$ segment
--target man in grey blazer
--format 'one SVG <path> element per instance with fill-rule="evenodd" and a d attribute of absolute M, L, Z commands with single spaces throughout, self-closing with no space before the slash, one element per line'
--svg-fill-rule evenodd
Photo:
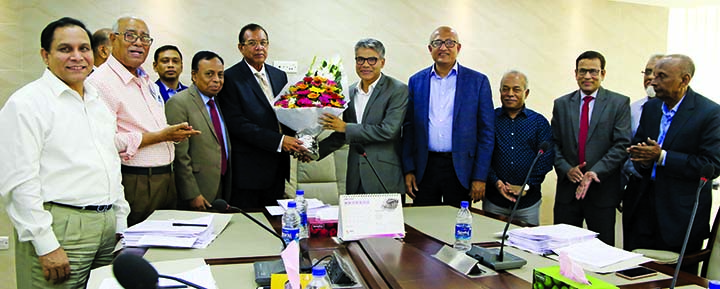
<path fill-rule="evenodd" d="M 385 49 L 382 43 L 375 39 L 361 39 L 355 46 L 356 71 L 361 80 L 348 88 L 350 100 L 348 109 L 344 112 L 342 118 L 328 114 L 321 117 L 320 122 L 325 129 L 336 131 L 319 143 L 320 157 L 324 157 L 346 144 L 351 144 L 348 156 L 346 190 L 347 194 L 364 193 L 403 193 L 404 187 L 400 156 L 400 132 L 408 101 L 408 93 L 407 86 L 399 81 L 381 73 L 385 60 Z M 375 176 L 369 163 L 359 154 L 364 151 L 372 166 L 376 169 L 379 176 Z"/>
<path fill-rule="evenodd" d="M 610 245 L 614 244 L 615 211 L 621 199 L 621 167 L 627 156 L 625 149 L 630 143 L 630 110 L 628 97 L 602 88 L 601 83 L 606 73 L 604 55 L 594 51 L 585 51 L 576 60 L 575 76 L 580 89 L 554 100 L 553 115 L 551 123 L 555 148 L 555 169 L 558 177 L 554 210 L 554 224 L 563 223 L 583 227 L 583 219 L 587 224 L 587 228 L 600 234 L 597 238 Z"/>
<path fill-rule="evenodd" d="M 222 115 L 215 103 L 216 96 L 223 86 L 224 80 L 224 68 L 222 58 L 212 51 L 200 51 L 192 58 L 192 86 L 169 99 L 166 105 L 166 115 L 169 123 L 177 123 L 186 122 L 193 128 L 203 133 L 190 140 L 176 144 L 174 165 L 177 189 L 181 208 L 186 207 L 195 210 L 206 210 L 215 199 L 221 198 L 229 201 L 231 193 L 230 154 L 230 144 Z"/>

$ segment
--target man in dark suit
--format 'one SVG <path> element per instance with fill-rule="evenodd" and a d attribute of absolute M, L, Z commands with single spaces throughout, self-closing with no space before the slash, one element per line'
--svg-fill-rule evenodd
<path fill-rule="evenodd" d="M 688 85 L 694 74 L 694 62 L 686 55 L 670 55 L 658 61 L 654 68 L 654 78 L 651 83 L 656 93 L 656 99 L 649 100 L 644 107 L 637 132 L 633 140 L 634 145 L 627 149 L 636 169 L 642 176 L 642 185 L 636 190 L 627 192 L 624 201 L 625 212 L 623 212 L 625 249 L 630 250 L 638 248 L 675 251 L 680 252 L 687 229 L 696 194 L 696 190 L 702 169 L 707 164 L 713 165 L 715 174 L 709 179 L 716 178 L 720 173 L 720 105 L 695 92 Z M 709 223 L 712 199 L 710 182 L 701 189 L 698 209 L 687 248 L 688 252 L 694 252 L 701 248 L 703 240 L 708 237 L 710 228 Z"/>
<path fill-rule="evenodd" d="M 610 245 L 614 245 L 615 210 L 620 203 L 621 191 L 621 167 L 626 158 L 625 148 L 630 144 L 630 115 L 629 98 L 601 87 L 601 83 L 606 73 L 604 55 L 594 51 L 585 51 L 576 60 L 575 76 L 580 89 L 555 99 L 551 124 L 555 146 L 555 169 L 558 177 L 554 210 L 554 224 L 563 223 L 582 227 L 585 220 L 589 229 L 600 234 L 597 238 Z"/>
<path fill-rule="evenodd" d="M 154 54 L 153 68 L 158 75 L 159 79 L 155 82 L 157 85 L 164 101 L 166 102 L 176 94 L 188 88 L 179 81 L 179 77 L 183 70 L 182 55 L 177 47 L 172 45 L 164 45 L 157 49 Z"/>
<path fill-rule="evenodd" d="M 347 194 L 360 193 L 385 193 L 384 184 L 390 193 L 403 193 L 404 187 L 400 157 L 400 133 L 407 104 L 407 86 L 401 82 L 381 73 L 385 63 L 385 49 L 382 43 L 375 39 L 362 39 L 355 46 L 356 71 L 361 80 L 349 87 L 349 108 L 344 112 L 342 119 L 328 113 L 320 118 L 324 128 L 336 131 L 327 138 L 320 142 L 320 158 L 324 157 L 341 147 L 346 143 L 350 143 L 350 152 L 348 156 L 346 190 Z M 360 145 L 364 148 L 368 158 L 380 176 L 375 176 L 369 163 L 361 157 L 357 150 Z M 378 179 L 382 179 L 382 185 Z"/>
<path fill-rule="evenodd" d="M 224 80 L 224 67 L 222 58 L 212 51 L 200 51 L 193 56 L 191 74 L 193 85 L 188 89 L 177 94 L 167 102 L 165 112 L 170 123 L 179 123 L 186 122 L 195 129 L 203 133 L 185 142 L 181 142 L 175 145 L 175 158 L 174 163 L 176 186 L 181 203 L 180 208 L 188 207 L 194 210 L 205 210 L 211 206 L 211 202 L 219 198 L 229 200 L 231 190 L 230 163 L 229 157 L 230 147 L 227 130 L 221 113 L 216 104 L 216 96 L 223 86 Z"/>
<path fill-rule="evenodd" d="M 233 148 L 231 158 L 233 165 L 233 190 L 230 204 L 242 208 L 258 208 L 276 204 L 276 200 L 283 197 L 284 193 L 285 180 L 289 178 L 290 161 L 288 152 L 292 151 L 303 152 L 307 150 L 301 146 L 302 142 L 293 137 L 295 132 L 280 124 L 272 107 L 273 99 L 287 83 L 287 75 L 282 71 L 265 63 L 268 53 L 269 41 L 265 29 L 256 24 L 248 24 L 240 30 L 238 48 L 243 56 L 243 60 L 225 71 L 226 82 L 218 96 L 220 106 L 225 113 L 226 122 Z"/>
<path fill-rule="evenodd" d="M 422 70 L 411 77 L 409 81 L 409 101 L 403 133 L 403 169 L 405 176 L 406 191 L 416 205 L 436 205 L 441 203 L 458 206 L 462 200 L 480 201 L 485 193 L 485 185 L 494 146 L 494 114 L 490 84 L 487 77 L 483 74 L 458 64 L 456 58 L 461 47 L 456 30 L 444 26 L 438 28 L 431 34 L 428 49 L 434 61 L 434 65 Z"/>

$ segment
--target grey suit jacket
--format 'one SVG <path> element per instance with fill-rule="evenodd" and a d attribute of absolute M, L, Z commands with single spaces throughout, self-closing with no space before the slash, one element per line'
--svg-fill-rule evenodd
<path fill-rule="evenodd" d="M 408 102 L 408 90 L 406 85 L 399 81 L 383 74 L 376 85 L 366 105 L 361 123 L 357 123 L 355 100 L 357 93 L 357 83 L 352 84 L 348 90 L 350 99 L 349 107 L 343 114 L 343 119 L 347 124 L 345 133 L 336 132 L 320 142 L 320 158 L 324 157 L 346 144 L 350 144 L 350 150 L 348 156 L 346 190 L 348 194 L 356 193 L 361 182 L 365 193 L 384 193 L 385 191 L 366 160 L 357 151 L 357 146 L 362 145 L 370 161 L 390 193 L 404 193 L 404 184 L 400 156 L 401 143 L 400 139 L 401 129 Z"/>
<path fill-rule="evenodd" d="M 625 96 L 600 87 L 592 110 L 586 145 L 586 165 L 583 171 L 593 171 L 597 173 L 600 183 L 592 183 L 584 199 L 600 207 L 613 207 L 619 204 L 621 195 L 620 178 L 621 167 L 627 157 L 626 148 L 630 145 L 631 123 L 629 98 Z M 571 182 L 566 175 L 571 168 L 579 164 L 578 155 L 578 140 L 580 113 L 582 100 L 581 91 L 578 90 L 558 98 L 554 102 L 553 115 L 551 123 L 555 148 L 555 168 L 557 176 L 556 202 L 569 203 L 575 198 L 575 192 L 578 184 Z"/>
<path fill-rule="evenodd" d="M 175 145 L 175 155 L 174 166 L 176 182 L 176 186 L 180 200 L 191 200 L 201 194 L 210 202 L 218 198 L 228 201 L 231 195 L 231 167 L 229 158 L 225 178 L 221 178 L 221 146 L 205 104 L 196 86 L 192 85 L 191 87 L 173 96 L 166 104 L 166 115 L 169 123 L 174 124 L 186 122 L 195 129 L 201 131 L 201 134 L 192 137 Z M 230 143 L 227 130 L 224 130 L 224 136 L 230 152 Z M 223 183 L 221 188 L 221 179 Z"/>

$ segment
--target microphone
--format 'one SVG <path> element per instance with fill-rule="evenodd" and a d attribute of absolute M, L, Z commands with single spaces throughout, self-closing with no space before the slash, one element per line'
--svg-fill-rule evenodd
<path fill-rule="evenodd" d="M 229 205 L 225 200 L 221 199 L 217 199 L 211 203 L 212 208 L 216 210 L 220 213 L 240 213 L 271 234 L 276 237 L 280 240 L 282 244 L 283 250 L 287 247 L 282 237 L 273 230 L 269 228 L 264 224 L 256 219 L 246 212 L 236 207 Z"/>
<path fill-rule="evenodd" d="M 116 257 L 112 264 L 113 274 L 122 287 L 128 289 L 148 289 L 165 288 L 163 287 L 158 287 L 158 279 L 161 278 L 174 280 L 193 288 L 206 289 L 206 288 L 185 280 L 172 276 L 159 274 L 153 266 L 141 257 L 130 253 L 123 253 Z"/>
<path fill-rule="evenodd" d="M 285 273 L 284 264 L 282 260 L 275 260 L 271 261 L 258 261 L 253 264 L 255 273 L 255 279 L 257 284 L 263 286 L 270 285 L 271 274 Z M 271 234 L 280 240 L 284 250 L 287 246 L 281 236 L 275 231 L 269 228 L 264 224 L 259 221 L 243 210 L 239 208 L 229 205 L 224 199 L 217 199 L 212 202 L 212 208 L 221 213 L 240 213 Z M 312 269 L 312 263 L 310 262 L 309 255 L 307 248 L 307 239 L 302 239 L 298 244 L 300 248 L 300 272 L 310 272 Z"/>
<path fill-rule="evenodd" d="M 714 168 L 711 164 L 707 164 L 701 168 L 701 176 L 698 187 L 696 193 L 696 198 L 694 204 L 693 210 L 690 218 L 688 227 L 675 270 L 670 289 L 674 289 L 677 281 L 680 269 L 682 264 L 682 260 L 684 256 L 691 232 L 696 214 L 698 208 L 700 195 L 702 189 L 710 178 L 714 175 Z"/>
<path fill-rule="evenodd" d="M 354 146 L 357 153 L 364 157 L 367 162 L 369 165 L 372 171 L 380 183 L 385 193 L 390 193 L 379 175 L 374 167 L 372 163 L 368 158 L 363 146 L 359 144 L 355 144 L 357 145 L 352 145 Z"/>
<path fill-rule="evenodd" d="M 521 258 L 508 253 L 504 252 L 504 244 L 507 232 L 516 212 L 524 191 L 526 185 L 538 160 L 544 153 L 550 149 L 551 145 L 549 141 L 543 141 L 540 145 L 537 153 L 531 164 L 527 174 L 521 186 L 520 185 L 521 190 L 512 209 L 503 231 L 500 249 L 492 249 L 473 246 L 466 254 L 480 261 L 480 263 L 495 270 L 503 270 L 519 268 L 527 264 L 527 261 Z"/>

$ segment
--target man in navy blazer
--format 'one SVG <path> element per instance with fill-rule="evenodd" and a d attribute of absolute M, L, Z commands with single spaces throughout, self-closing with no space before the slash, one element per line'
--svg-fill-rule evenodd
<path fill-rule="evenodd" d="M 627 149 L 636 169 L 642 176 L 642 184 L 639 189 L 626 191 L 623 216 L 625 249 L 632 250 L 637 248 L 663 250 L 679 252 L 683 243 L 696 195 L 696 191 L 703 166 L 710 165 L 714 168 L 714 174 L 707 179 L 712 180 L 720 175 L 720 105 L 695 92 L 688 85 L 694 73 L 694 65 L 691 59 L 684 55 L 669 55 L 656 63 L 653 73 L 654 77 L 651 83 L 656 93 L 656 98 L 647 102 L 644 107 L 637 132 L 633 140 L 634 145 Z M 687 247 L 688 252 L 695 252 L 701 248 L 703 240 L 709 236 L 709 225 L 712 200 L 711 183 L 707 182 L 700 192 L 699 206 Z"/>
<path fill-rule="evenodd" d="M 411 77 L 409 81 L 409 100 L 403 132 L 403 171 L 405 175 L 406 193 L 412 198 L 415 205 L 436 205 L 441 203 L 458 206 L 462 200 L 480 201 L 485 193 L 485 185 L 494 146 L 494 114 L 490 84 L 487 77 L 483 74 L 458 64 L 456 58 L 461 47 L 456 30 L 446 26 L 438 27 L 431 35 L 428 48 L 435 63 L 430 67 L 422 70 Z"/>
<path fill-rule="evenodd" d="M 269 42 L 266 30 L 257 24 L 248 24 L 240 30 L 238 48 L 243 55 L 243 60 L 225 71 L 225 83 L 217 98 L 224 115 L 233 149 L 231 155 L 233 186 L 230 205 L 242 208 L 261 208 L 268 205 L 277 205 L 276 200 L 284 196 L 285 180 L 289 178 L 289 170 L 290 166 L 289 151 L 302 151 L 302 142 L 294 138 L 295 132 L 280 124 L 272 107 L 273 99 L 287 83 L 287 75 L 283 71 L 264 63 L 267 57 Z"/>

